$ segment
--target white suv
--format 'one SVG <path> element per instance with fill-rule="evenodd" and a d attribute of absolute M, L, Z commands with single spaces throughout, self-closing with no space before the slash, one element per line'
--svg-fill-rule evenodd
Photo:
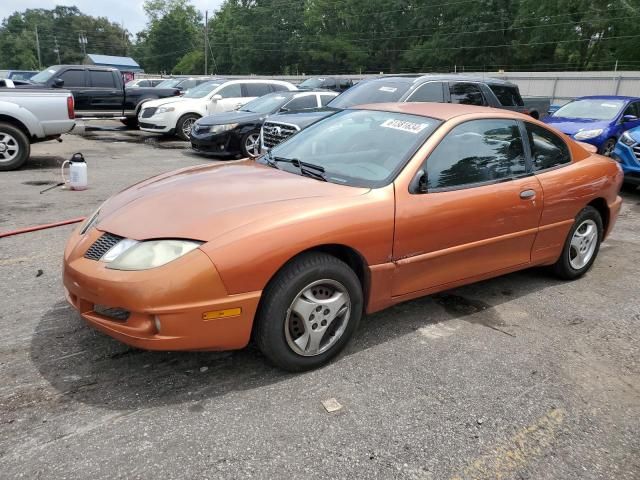
<path fill-rule="evenodd" d="M 173 97 L 145 102 L 138 117 L 140 129 L 145 131 L 175 135 L 184 140 L 189 140 L 192 126 L 199 118 L 211 114 L 235 110 L 255 98 L 271 92 L 296 90 L 295 86 L 289 82 L 273 80 L 233 80 L 215 79 L 188 90 L 182 97 Z"/>

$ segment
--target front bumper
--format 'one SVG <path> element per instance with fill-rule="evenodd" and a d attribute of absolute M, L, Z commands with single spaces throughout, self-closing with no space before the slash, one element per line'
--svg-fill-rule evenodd
<path fill-rule="evenodd" d="M 161 133 L 172 134 L 175 130 L 175 125 L 170 125 L 167 119 L 162 115 L 151 116 L 153 117 L 144 118 L 141 116 L 138 117 L 138 123 L 140 130 L 157 133 Z"/>
<path fill-rule="evenodd" d="M 619 162 L 624 174 L 624 182 L 629 183 L 640 185 L 640 142 L 631 147 L 626 145 L 621 142 L 618 142 L 612 156 L 612 158 Z"/>
<path fill-rule="evenodd" d="M 208 133 L 199 133 L 194 129 L 191 134 L 191 138 L 190 138 L 193 149 L 199 152 L 210 154 L 225 155 L 233 155 L 240 154 L 240 142 L 236 135 L 231 131 L 228 131 L 216 134 Z"/>
<path fill-rule="evenodd" d="M 150 350 L 229 350 L 243 348 L 248 343 L 261 292 L 252 292 L 235 295 L 228 295 L 214 265 L 205 253 L 197 249 L 182 257 L 161 267 L 144 271 L 122 271 L 106 269 L 105 263 L 84 258 L 84 252 L 103 233 L 94 229 L 82 237 L 74 232 L 68 243 L 64 258 L 63 279 L 67 300 L 91 326 L 124 343 L 138 348 Z M 118 309 L 118 313 L 127 312 L 127 319 L 106 314 L 111 309 Z"/>

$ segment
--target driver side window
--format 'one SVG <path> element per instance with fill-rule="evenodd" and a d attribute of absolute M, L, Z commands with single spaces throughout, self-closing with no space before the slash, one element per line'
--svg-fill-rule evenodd
<path fill-rule="evenodd" d="M 224 87 L 216 93 L 222 96 L 222 98 L 237 98 L 242 97 L 241 84 L 237 83 L 235 84 L 231 84 Z"/>

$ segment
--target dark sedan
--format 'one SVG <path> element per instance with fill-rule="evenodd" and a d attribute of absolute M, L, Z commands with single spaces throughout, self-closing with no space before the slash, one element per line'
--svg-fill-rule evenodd
<path fill-rule="evenodd" d="M 273 113 L 316 109 L 325 105 L 336 96 L 337 92 L 325 91 L 291 91 L 273 93 L 254 99 L 235 111 L 220 113 L 201 118 L 194 124 L 191 135 L 192 148 L 198 152 L 227 157 L 254 157 L 260 154 L 260 130 L 266 118 Z"/>

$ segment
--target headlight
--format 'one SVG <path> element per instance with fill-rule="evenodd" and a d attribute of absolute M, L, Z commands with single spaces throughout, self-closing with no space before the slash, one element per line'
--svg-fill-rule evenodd
<path fill-rule="evenodd" d="M 103 256 L 101 260 L 108 261 L 107 255 L 113 259 L 107 264 L 107 268 L 119 270 L 145 270 L 158 267 L 168 263 L 182 256 L 199 247 L 202 242 L 183 240 L 156 240 L 139 242 L 134 240 L 124 239 Z M 121 244 L 123 244 L 116 254 L 108 255 Z"/>
<path fill-rule="evenodd" d="M 232 124 L 214 125 L 210 127 L 209 132 L 215 134 L 221 133 L 223 132 L 234 129 L 238 126 L 238 123 L 234 123 Z"/>
<path fill-rule="evenodd" d="M 172 112 L 176 109 L 173 107 L 159 107 L 156 111 L 155 113 L 158 114 L 170 112 Z"/>
<path fill-rule="evenodd" d="M 597 137 L 603 133 L 603 129 L 595 129 L 593 130 L 587 130 L 581 131 L 575 134 L 574 137 L 576 140 L 580 140 L 596 138 Z"/>
<path fill-rule="evenodd" d="M 624 132 L 620 138 L 620 141 L 625 145 L 630 147 L 636 144 L 637 142 L 630 136 L 628 132 Z"/>

